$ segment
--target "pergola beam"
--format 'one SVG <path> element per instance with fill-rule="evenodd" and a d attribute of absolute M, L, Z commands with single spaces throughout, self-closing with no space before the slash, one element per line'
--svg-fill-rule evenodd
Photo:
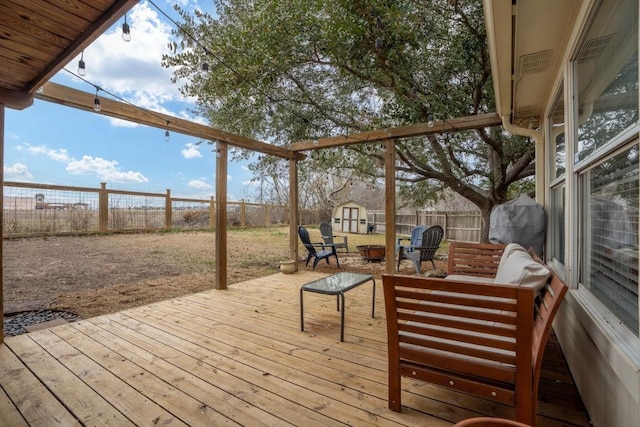
<path fill-rule="evenodd" d="M 22 110 L 32 105 L 33 103 L 33 94 L 7 89 L 0 87 L 0 104 L 2 104 L 6 107 L 18 110 Z"/>
<path fill-rule="evenodd" d="M 486 114 L 469 116 L 460 118 L 449 119 L 441 121 L 434 121 L 432 127 L 425 123 L 404 126 L 364 132 L 334 137 L 320 138 L 314 141 L 308 140 L 295 143 L 291 145 L 291 150 L 295 152 L 355 144 L 367 142 L 371 142 L 419 136 L 424 136 L 446 132 L 475 129 L 498 126 L 502 125 L 502 121 L 496 113 L 488 113 Z"/>
<path fill-rule="evenodd" d="M 116 100 L 100 97 L 101 105 L 101 111 L 96 113 L 93 109 L 95 94 L 85 92 L 50 82 L 45 84 L 35 96 L 36 98 L 71 107 L 132 122 L 192 136 L 206 140 L 226 142 L 230 145 L 286 159 L 297 158 L 305 158 L 301 153 L 296 153 L 281 147 L 248 138 L 176 117 L 148 110 Z"/>

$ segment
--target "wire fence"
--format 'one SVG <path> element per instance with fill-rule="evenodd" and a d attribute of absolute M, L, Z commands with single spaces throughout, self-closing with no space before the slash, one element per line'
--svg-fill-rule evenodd
<path fill-rule="evenodd" d="M 87 234 L 97 233 L 147 231 L 177 229 L 215 229 L 216 202 L 212 197 L 208 200 L 171 197 L 170 190 L 165 193 L 149 193 L 107 189 L 105 182 L 98 188 L 73 187 L 31 183 L 4 182 L 3 213 L 3 237 L 16 237 L 40 235 Z M 289 210 L 287 206 L 241 202 L 227 202 L 227 227 L 265 227 L 289 224 Z M 299 214 L 301 222 L 319 223 L 320 214 L 319 210 L 301 210 Z"/>

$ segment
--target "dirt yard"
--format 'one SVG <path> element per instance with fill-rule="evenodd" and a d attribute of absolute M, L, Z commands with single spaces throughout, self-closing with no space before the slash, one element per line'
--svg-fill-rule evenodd
<path fill-rule="evenodd" d="M 99 236 L 31 238 L 4 241 L 4 314 L 41 309 L 52 309 L 70 311 L 86 318 L 200 291 L 215 288 L 214 263 L 214 234 L 207 232 L 186 232 L 178 233 L 134 234 Z M 267 229 L 235 230 L 228 232 L 228 275 L 230 284 L 278 272 L 279 261 L 288 258 L 288 228 L 271 228 Z M 350 255 L 339 253 L 342 270 L 338 270 L 333 259 L 328 266 L 323 260 L 315 270 L 323 272 L 352 271 L 372 273 L 379 278 L 384 269 L 384 263 L 367 263 L 361 259 L 355 248 L 357 244 L 383 244 L 383 235 L 349 236 Z M 405 261 L 401 271 L 410 274 L 415 273 L 411 262 Z M 310 230 L 314 242 L 319 238 L 319 230 Z M 306 259 L 306 251 L 300 246 L 300 257 Z M 302 262 L 298 265 L 301 270 L 310 269 Z M 436 266 L 444 270 L 444 264 L 441 260 Z"/>

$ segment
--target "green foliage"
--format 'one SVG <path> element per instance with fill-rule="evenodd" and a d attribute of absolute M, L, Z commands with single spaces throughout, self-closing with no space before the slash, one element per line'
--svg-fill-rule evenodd
<path fill-rule="evenodd" d="M 216 0 L 218 17 L 199 13 L 190 14 L 176 7 L 183 19 L 183 31 L 176 31 L 171 54 L 163 56 L 163 64 L 174 69 L 175 76 L 188 79 L 181 92 L 197 99 L 199 112 L 215 126 L 235 133 L 284 145 L 294 142 L 402 125 L 427 122 L 430 113 L 440 120 L 491 112 L 495 109 L 481 0 L 254 0 Z M 440 188 L 449 187 L 485 210 L 506 200 L 508 188 L 513 183 L 533 173 L 534 147 L 527 139 L 509 136 L 497 128 L 404 140 L 397 143 L 398 157 L 397 172 L 402 196 L 418 205 L 435 199 Z M 350 170 L 349 176 L 372 178 L 382 176 L 383 148 L 379 142 L 314 152 L 301 168 L 301 181 L 321 172 Z M 284 163 L 266 156 L 251 167 L 255 176 L 274 183 L 286 176 Z M 209 73 L 200 71 L 203 61 L 209 64 Z"/>

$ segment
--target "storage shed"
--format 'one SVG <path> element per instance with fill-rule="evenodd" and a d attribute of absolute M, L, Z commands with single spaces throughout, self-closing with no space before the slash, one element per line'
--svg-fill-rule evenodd
<path fill-rule="evenodd" d="M 357 233 L 365 234 L 367 231 L 367 211 L 365 207 L 354 202 L 347 202 L 336 207 L 333 214 L 332 225 L 334 232 Z"/>

